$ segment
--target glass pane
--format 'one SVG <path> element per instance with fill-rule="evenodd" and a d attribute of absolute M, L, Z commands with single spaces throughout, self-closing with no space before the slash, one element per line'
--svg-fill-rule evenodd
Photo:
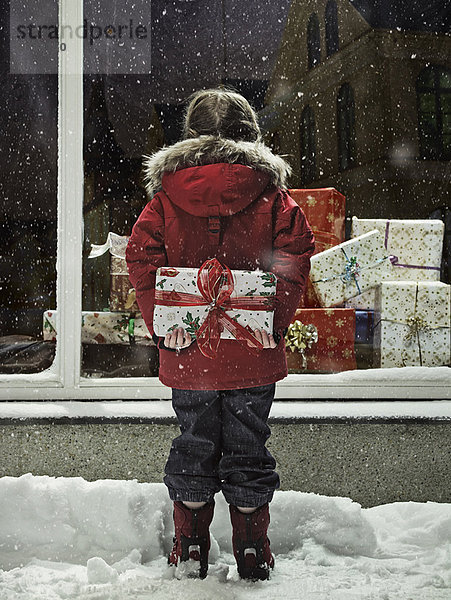
<path fill-rule="evenodd" d="M 447 112 L 449 113 L 443 113 L 442 116 L 442 124 L 444 135 L 449 132 L 451 132 L 451 112 Z"/>
<path fill-rule="evenodd" d="M 440 86 L 441 88 L 450 89 L 451 89 L 451 71 L 449 70 L 442 69 L 440 73 L 440 79 L 439 77 Z"/>
<path fill-rule="evenodd" d="M 52 364 L 56 343 L 44 336 L 43 325 L 44 311 L 56 308 L 57 160 L 57 106 L 58 84 L 56 71 L 47 59 L 56 56 L 57 47 L 51 43 L 52 55 L 45 56 L 46 45 L 39 54 L 32 51 L 32 39 L 26 35 L 20 36 L 18 27 L 28 22 L 33 8 L 25 3 L 11 1 L 0 3 L 0 94 L 2 142 L 0 149 L 2 210 L 0 220 L 0 264 L 1 298 L 0 321 L 0 373 L 32 373 L 45 370 Z M 42 15 L 47 23 L 57 18 L 57 2 L 53 3 L 44 14 L 42 9 L 34 12 L 34 19 Z"/>
<path fill-rule="evenodd" d="M 418 81 L 419 85 L 422 87 L 434 88 L 435 86 L 435 78 L 434 69 L 429 67 L 429 68 L 424 69 L 420 74 Z"/>
<path fill-rule="evenodd" d="M 110 26 L 113 14 L 115 31 L 133 20 L 133 37 L 107 46 L 103 57 L 98 55 L 105 33 L 93 45 L 87 39 L 84 84 L 84 223 L 85 239 L 83 277 L 83 375 L 96 377 L 141 375 L 157 376 L 159 358 L 134 299 L 123 258 L 126 238 L 149 199 L 143 180 L 143 158 L 181 139 L 185 102 L 193 91 L 226 84 L 231 85 L 252 103 L 261 117 L 263 140 L 283 155 L 292 167 L 289 192 L 304 211 L 316 235 L 316 253 L 330 249 L 344 257 L 339 245 L 375 229 L 380 229 L 378 259 L 356 256 L 333 275 L 339 298 L 324 297 L 312 275 L 296 318 L 301 323 L 293 333 L 295 352 L 288 352 L 291 371 L 319 373 L 394 366 L 434 363 L 427 338 L 411 344 L 413 327 L 421 325 L 410 288 L 396 315 L 386 316 L 382 328 L 376 289 L 382 289 L 380 281 L 444 281 L 443 230 L 427 217 L 449 203 L 445 167 L 440 161 L 447 146 L 448 109 L 438 116 L 435 71 L 441 69 L 442 33 L 432 36 L 428 56 L 424 56 L 421 33 L 415 57 L 380 54 L 386 36 L 405 36 L 415 46 L 415 29 L 407 33 L 394 22 L 381 29 L 364 24 L 365 15 L 341 14 L 338 35 L 343 27 L 351 33 L 346 48 L 320 61 L 320 40 L 311 24 L 311 44 L 307 40 L 311 7 L 308 3 L 225 0 L 209 2 L 105 2 L 83 2 L 90 21 Z M 369 46 L 377 61 L 367 70 L 346 71 L 346 77 L 328 61 L 340 61 L 339 53 L 349 52 L 351 43 L 356 65 L 367 60 Z M 389 273 L 368 285 L 367 275 L 381 259 Z M 434 345 L 443 346 L 443 325 L 434 324 Z M 342 106 L 351 105 L 337 117 L 337 99 L 341 89 L 346 95 Z M 92 245 L 105 246 L 105 253 L 89 258 Z M 437 161 L 431 177 L 426 161 Z M 315 81 L 309 69 L 309 55 L 315 66 Z M 387 227 L 387 222 L 401 219 L 408 222 Z M 388 74 L 400 73 L 394 87 Z M 389 255 L 398 257 L 398 266 L 387 260 Z M 441 302 L 445 304 L 446 288 L 441 287 Z M 324 33 L 324 10 L 318 28 Z M 428 239 L 428 251 L 417 252 Z M 386 349 L 389 344 L 397 348 L 393 355 Z M 448 75 L 445 71 L 440 80 L 446 85 Z M 404 22 L 417 23 L 406 15 Z M 412 70 L 413 58 L 420 64 Z"/>
<path fill-rule="evenodd" d="M 435 95 L 431 93 L 425 93 L 423 92 L 419 95 L 420 107 L 421 112 L 428 113 L 435 113 Z"/>
<path fill-rule="evenodd" d="M 442 109 L 443 113 L 447 114 L 451 113 L 451 94 L 441 94 L 440 99 Z"/>

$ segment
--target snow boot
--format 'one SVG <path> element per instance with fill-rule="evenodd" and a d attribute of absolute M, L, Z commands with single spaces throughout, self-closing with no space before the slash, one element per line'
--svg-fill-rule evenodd
<path fill-rule="evenodd" d="M 168 564 L 178 567 L 188 567 L 188 560 L 195 569 L 182 569 L 189 577 L 199 577 L 202 579 L 206 577 L 208 568 L 208 555 L 210 547 L 210 540 L 209 527 L 213 517 L 214 505 L 214 501 L 206 504 L 201 508 L 193 510 L 184 505 L 183 502 L 175 501 L 173 514 L 175 530 L 174 543 L 173 548 L 168 558 Z M 181 565 L 181 563 L 186 563 L 186 565 Z"/>
<path fill-rule="evenodd" d="M 229 509 L 233 528 L 232 541 L 234 555 L 236 560 L 239 574 L 242 579 L 249 579 L 254 581 L 269 579 L 270 573 L 270 569 L 274 568 L 274 557 L 271 553 L 270 548 L 270 542 L 267 536 L 267 532 L 270 521 L 269 510 L 269 504 L 267 503 L 251 513 L 242 513 L 237 507 L 230 505 Z"/>

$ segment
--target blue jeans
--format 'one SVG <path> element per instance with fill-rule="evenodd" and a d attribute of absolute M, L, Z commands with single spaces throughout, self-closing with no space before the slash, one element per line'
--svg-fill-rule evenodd
<path fill-rule="evenodd" d="M 164 480 L 173 501 L 210 502 L 218 491 L 222 491 L 228 503 L 236 506 L 257 507 L 271 501 L 275 489 L 279 487 L 279 478 L 275 470 L 275 461 L 264 445 L 271 434 L 267 421 L 275 391 L 275 384 L 242 389 L 213 391 L 207 390 L 172 390 L 172 403 L 180 425 L 181 435 L 174 439 L 166 466 Z"/>

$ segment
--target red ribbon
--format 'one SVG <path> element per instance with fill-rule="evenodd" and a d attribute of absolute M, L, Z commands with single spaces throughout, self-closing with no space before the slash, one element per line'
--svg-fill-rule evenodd
<path fill-rule="evenodd" d="M 208 358 L 216 358 L 221 332 L 225 329 L 230 332 L 237 341 L 244 345 L 255 355 L 263 349 L 263 345 L 255 338 L 251 330 L 244 327 L 229 316 L 225 311 L 230 309 L 253 310 L 267 310 L 274 307 L 274 297 L 264 296 L 245 296 L 230 298 L 234 288 L 233 274 L 227 266 L 223 266 L 217 259 L 211 259 L 204 262 L 198 271 L 197 286 L 201 295 L 175 291 L 155 290 L 155 304 L 167 306 L 210 306 L 209 312 L 197 332 L 197 342 L 200 352 Z"/>

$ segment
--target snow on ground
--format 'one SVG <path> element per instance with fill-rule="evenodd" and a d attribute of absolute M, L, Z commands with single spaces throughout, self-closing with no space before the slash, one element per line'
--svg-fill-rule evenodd
<path fill-rule="evenodd" d="M 277 492 L 271 506 L 270 540 L 276 559 L 276 568 L 269 582 L 252 583 L 239 580 L 231 551 L 231 534 L 227 506 L 219 494 L 212 529 L 212 547 L 209 574 L 205 580 L 175 579 L 166 564 L 166 554 L 171 546 L 172 530 L 171 505 L 164 485 L 110 480 L 88 482 L 80 478 L 35 477 L 29 474 L 21 478 L 0 478 L 0 569 L 0 600 L 180 600 L 268 600 L 281 597 L 285 600 L 451 600 L 451 505 L 432 503 L 399 503 L 364 509 L 347 498 L 334 498 L 291 491 Z"/>

